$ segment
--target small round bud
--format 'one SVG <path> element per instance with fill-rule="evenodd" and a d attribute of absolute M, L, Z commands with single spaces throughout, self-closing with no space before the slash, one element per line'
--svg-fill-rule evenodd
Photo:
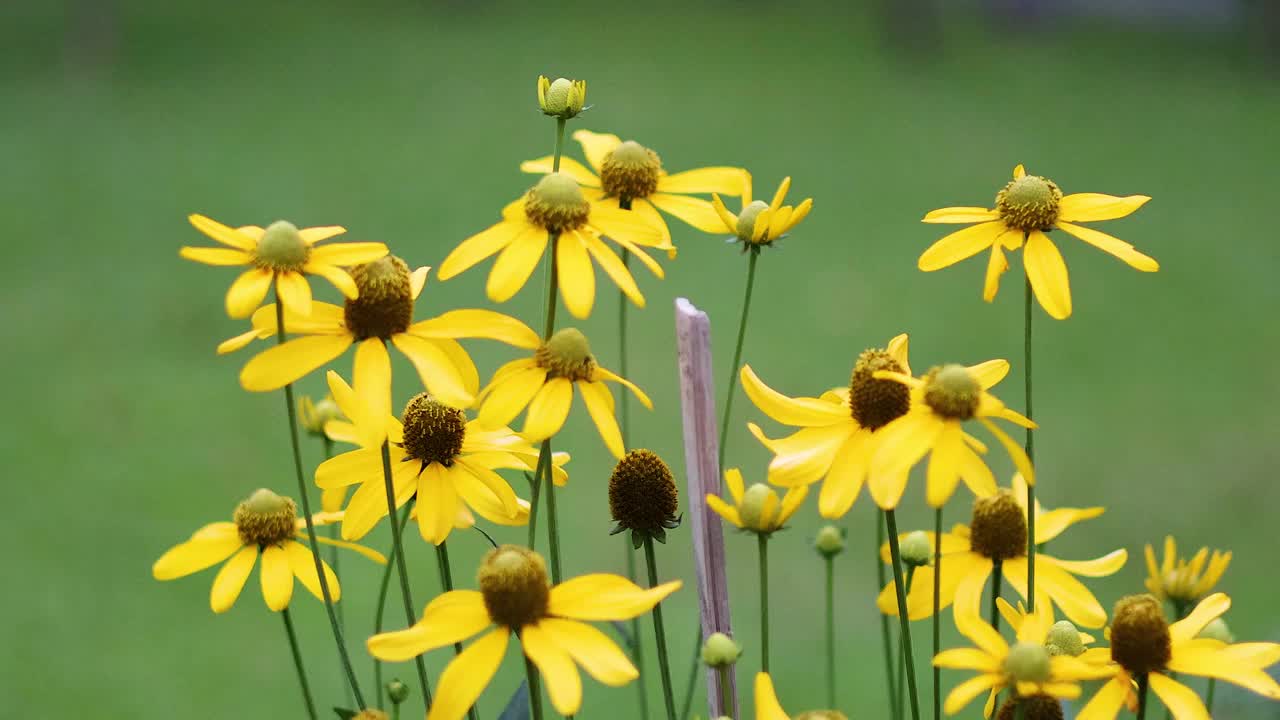
<path fill-rule="evenodd" d="M 922 531 L 914 531 L 909 533 L 901 540 L 900 549 L 903 562 L 910 566 L 918 567 L 928 565 L 932 562 L 932 548 L 928 535 Z"/>
<path fill-rule="evenodd" d="M 397 705 L 402 703 L 409 697 L 410 691 L 409 687 L 404 683 L 398 679 L 392 679 L 387 685 L 388 696 L 391 701 Z"/>
<path fill-rule="evenodd" d="M 1196 637 L 1213 639 L 1225 643 L 1230 644 L 1235 642 L 1235 637 L 1231 632 L 1226 622 L 1220 617 L 1209 622 Z"/>
<path fill-rule="evenodd" d="M 540 110 L 545 114 L 567 120 L 579 114 L 584 108 L 586 93 L 586 81 L 561 78 L 551 81 L 544 76 L 540 76 L 538 85 Z"/>
<path fill-rule="evenodd" d="M 291 223 L 281 220 L 273 223 L 265 229 L 254 250 L 254 262 L 257 267 L 274 270 L 299 270 L 306 264 L 310 256 L 311 248 L 302 238 L 297 227 Z"/>
<path fill-rule="evenodd" d="M 778 529 L 771 524 L 776 520 L 778 501 L 777 493 L 770 487 L 762 483 L 755 483 L 746 489 L 738 509 L 740 518 L 745 529 L 757 532 L 769 532 Z M 771 506 L 773 511 L 766 514 L 766 508 Z"/>
<path fill-rule="evenodd" d="M 1004 669 L 1006 674 L 1018 682 L 1043 682 L 1048 680 L 1050 676 L 1050 655 L 1043 645 L 1033 643 L 1019 642 L 1011 646 L 1004 662 Z"/>
<path fill-rule="evenodd" d="M 845 546 L 845 536 L 844 531 L 833 525 L 825 525 L 819 530 L 814 543 L 816 549 L 823 555 L 829 557 L 835 556 L 842 552 Z"/>
<path fill-rule="evenodd" d="M 319 401 L 314 401 L 308 396 L 303 396 L 297 401 L 299 421 L 303 428 L 311 435 L 319 437 L 325 437 L 325 426 L 329 421 L 342 419 L 343 415 L 341 410 L 332 398 L 327 396 Z"/>
<path fill-rule="evenodd" d="M 702 661 L 710 667 L 717 668 L 730 666 L 734 664 L 741 655 L 742 649 L 734 640 L 724 633 L 716 632 L 709 637 L 704 644 L 701 653 Z"/>
<path fill-rule="evenodd" d="M 1044 645 L 1051 655 L 1065 655 L 1076 657 L 1084 653 L 1085 648 L 1077 628 L 1073 623 L 1067 620 L 1057 621 L 1050 629 Z"/>

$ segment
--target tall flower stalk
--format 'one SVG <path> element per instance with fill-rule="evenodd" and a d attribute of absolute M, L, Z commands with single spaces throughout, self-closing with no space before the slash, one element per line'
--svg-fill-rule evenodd
<path fill-rule="evenodd" d="M 912 720 L 919 720 L 919 706 L 914 661 L 914 653 L 910 630 L 910 621 L 907 610 L 905 584 L 902 568 L 902 559 L 895 510 L 884 510 L 887 534 L 889 541 L 900 627 L 905 660 L 905 680 L 908 690 L 908 696 Z"/>
<path fill-rule="evenodd" d="M 285 608 L 281 612 L 295 668 L 299 681 L 308 715 L 311 720 L 318 720 L 314 702 L 305 671 L 296 635 L 289 610 Z"/>
<path fill-rule="evenodd" d="M 401 535 L 403 524 L 397 521 L 397 506 L 390 458 L 389 441 L 384 440 L 381 447 L 382 465 L 393 548 L 400 584 L 403 605 L 407 624 L 412 625 L 416 619 Z M 432 696 L 424 659 L 420 655 L 414 658 L 422 692 L 427 708 L 431 706 Z"/>
<path fill-rule="evenodd" d="M 1033 289 L 1029 275 L 1025 285 L 1024 310 L 1024 372 L 1025 394 L 1025 417 L 1033 422 L 1026 427 L 1024 449 L 1030 463 L 1034 466 L 1034 432 L 1032 364 L 1032 309 Z M 1037 545 L 1035 541 L 1036 533 L 1035 525 L 1036 519 L 1035 482 L 1027 482 L 1027 519 L 1028 533 L 1027 550 L 1028 560 L 1027 595 L 1028 611 L 1035 611 L 1035 577 Z"/>

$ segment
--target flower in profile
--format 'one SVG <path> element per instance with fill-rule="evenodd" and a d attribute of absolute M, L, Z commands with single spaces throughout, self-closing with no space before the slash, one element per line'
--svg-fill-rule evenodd
<path fill-rule="evenodd" d="M 1280 686 L 1265 670 L 1280 660 L 1280 643 L 1248 643 L 1232 644 L 1200 635 L 1206 627 L 1230 608 L 1231 599 L 1223 593 L 1215 593 L 1202 600 L 1186 617 L 1171 624 L 1167 622 L 1160 600 L 1151 595 L 1130 596 L 1117 601 L 1109 630 L 1110 648 L 1090 649 L 1083 659 L 1103 662 L 1110 678 L 1078 714 L 1078 720 L 1113 720 L 1132 697 L 1133 683 L 1145 677 L 1153 691 L 1177 719 L 1210 717 L 1195 691 L 1178 681 L 1173 675 L 1212 678 L 1234 684 L 1273 700 L 1280 700 Z"/>
<path fill-rule="evenodd" d="M 667 530 L 678 528 L 682 520 L 678 513 L 678 493 L 670 468 L 657 454 L 645 449 L 630 450 L 616 465 L 608 481 L 608 495 L 610 511 L 615 524 L 611 535 L 630 530 L 633 547 L 639 548 L 646 537 L 665 543 Z"/>
<path fill-rule="evenodd" d="M 386 245 L 375 242 L 341 243 L 315 247 L 317 243 L 345 232 L 345 228 L 333 226 L 300 229 L 285 220 L 278 221 L 265 228 L 255 226 L 229 227 L 202 215 L 192 214 L 187 219 L 198 230 L 228 248 L 182 247 L 179 256 L 204 264 L 220 266 L 251 266 L 233 282 L 226 295 L 226 310 L 232 318 L 249 317 L 262 302 L 273 283 L 285 306 L 301 316 L 310 315 L 313 294 L 304 274 L 318 275 L 326 278 L 348 298 L 357 298 L 358 290 L 350 275 L 341 268 L 372 261 L 387 254 Z"/>
<path fill-rule="evenodd" d="M 561 157 L 560 171 L 572 176 L 584 190 L 584 196 L 594 200 L 601 197 L 604 205 L 629 208 L 661 231 L 663 244 L 671 244 L 670 229 L 659 211 L 667 213 L 704 232 L 715 233 L 724 232 L 724 224 L 711 202 L 691 195 L 712 193 L 737 197 L 750 187 L 751 177 L 745 169 L 732 167 L 707 167 L 667 175 L 656 152 L 634 141 L 622 141 L 617 135 L 578 130 L 571 136 L 581 144 L 589 168 L 568 157 Z M 522 163 L 519 169 L 531 173 L 551 173 L 554 157 L 547 156 Z"/>
<path fill-rule="evenodd" d="M 1022 164 L 1014 168 L 1013 179 L 996 194 L 995 208 L 971 207 L 951 207 L 930 211 L 922 221 L 926 223 L 978 223 L 942 238 L 924 252 L 917 263 L 921 271 L 930 272 L 950 266 L 989 248 L 991 252 L 988 262 L 983 295 L 986 301 L 991 302 L 997 293 L 1000 277 L 1009 267 L 1003 252 L 1023 248 L 1026 274 L 1038 301 L 1048 314 L 1057 319 L 1069 318 L 1072 310 L 1067 268 L 1061 254 L 1047 233 L 1056 228 L 1114 256 L 1142 272 L 1156 272 L 1160 267 L 1155 260 L 1135 250 L 1133 246 L 1112 236 L 1076 223 L 1117 219 L 1133 213 L 1151 199 L 1146 195 L 1120 197 L 1096 193 L 1064 194 L 1054 182 L 1043 177 L 1026 174 Z"/>
<path fill-rule="evenodd" d="M 754 691 L 756 720 L 792 720 L 790 716 L 783 710 L 776 696 L 773 684 L 770 675 L 765 672 L 758 672 L 755 679 Z M 835 710 L 815 710 L 805 712 L 795 716 L 795 720 L 847 720 L 847 716 L 842 712 Z"/>
<path fill-rule="evenodd" d="M 1051 653 L 1046 646 L 1053 624 L 1050 616 L 1040 605 L 1035 613 L 1020 615 L 1014 643 L 1010 644 L 989 624 L 977 616 L 956 615 L 957 629 L 977 647 L 948 649 L 935 656 L 933 665 L 940 668 L 977 671 L 978 675 L 963 682 L 953 689 L 943 704 L 947 715 L 955 715 L 982 692 L 989 692 L 983 716 L 992 716 L 996 696 L 1006 688 L 1012 688 L 1014 695 L 1029 700 L 1033 698 L 1074 699 L 1081 694 L 1079 681 L 1109 676 L 1107 670 L 1069 655 Z"/>
<path fill-rule="evenodd" d="M 435 598 L 426 606 L 422 618 L 409 629 L 377 635 L 367 641 L 371 655 L 385 661 L 404 661 L 483 633 L 445 668 L 426 720 L 459 720 L 478 699 L 495 674 L 505 654 L 511 634 L 518 634 L 524 655 L 538 667 L 556 711 L 567 716 L 580 711 L 582 690 L 579 667 L 598 681 L 616 688 L 637 679 L 638 671 L 609 637 L 585 621 L 622 621 L 642 615 L 681 586 L 678 580 L 646 590 L 617 575 L 591 573 L 551 587 L 542 556 L 522 546 L 503 545 L 488 552 L 478 572 L 479 591 L 455 590 Z"/>
<path fill-rule="evenodd" d="M 717 229 L 722 232 L 726 230 L 742 243 L 743 250 L 768 246 L 781 239 L 804 219 L 812 208 L 812 198 L 806 198 L 797 207 L 783 205 L 791 184 L 791 177 L 785 177 L 769 203 L 752 199 L 750 176 L 742 192 L 742 210 L 736 214 L 729 211 L 717 193 L 713 195 L 712 204 L 721 220 L 721 227 Z"/>
<path fill-rule="evenodd" d="M 389 415 L 378 415 L 362 394 L 358 395 L 332 370 L 327 377 L 336 401 L 352 422 L 361 441 L 361 447 L 325 461 L 316 469 L 315 482 L 323 490 L 359 484 L 347 507 L 341 530 L 345 540 L 361 539 L 388 513 L 382 455 L 383 442 L 387 442 L 397 508 L 416 496 L 418 525 L 423 538 L 437 545 L 445 541 L 465 506 L 493 522 L 510 525 L 518 521 L 522 508 L 512 488 L 494 469 L 532 470 L 538 451 L 507 427 L 491 428 L 466 419 L 464 412 L 422 393 L 408 401 L 400 421 Z"/>
<path fill-rule="evenodd" d="M 540 111 L 546 115 L 565 120 L 573 118 L 588 108 L 585 104 L 587 87 L 585 80 L 572 80 L 560 77 L 553 81 L 544 75 L 539 75 L 537 83 L 537 94 Z"/>
<path fill-rule="evenodd" d="M 962 613 L 979 617 L 982 593 L 996 562 L 1000 562 L 1004 580 L 1022 596 L 1026 598 L 1028 569 L 1026 508 L 1011 491 L 1002 488 L 998 494 L 975 500 L 970 526 L 957 525 L 941 538 L 940 610 L 954 602 L 957 619 Z M 1118 572 L 1127 560 L 1127 552 L 1121 548 L 1097 559 L 1082 561 L 1063 560 L 1037 551 L 1035 571 L 1038 608 L 1043 594 L 1075 624 L 1090 628 L 1102 627 L 1106 619 L 1105 611 L 1092 593 L 1075 576 L 1104 577 Z M 930 617 L 933 612 L 934 565 L 917 568 L 915 581 L 907 595 L 908 617 L 913 620 Z M 1064 530 L 1089 515 L 1087 511 L 1077 511 L 1072 515 L 1053 516 L 1056 522 L 1037 523 L 1035 543 L 1041 544 L 1058 537 Z M 898 612 L 894 585 L 890 582 L 877 598 L 881 612 L 896 616 Z M 881 549 L 882 560 L 891 562 L 887 542 Z M 930 547 L 934 546 L 935 534 L 926 532 Z"/>
<path fill-rule="evenodd" d="M 587 338 L 576 328 L 564 328 L 536 348 L 532 357 L 521 358 L 507 363 L 498 369 L 479 397 L 480 405 L 478 420 L 483 424 L 495 427 L 508 425 L 527 407 L 525 423 L 521 434 L 532 442 L 539 442 L 556 434 L 564 424 L 571 406 L 575 388 L 606 446 L 615 457 L 621 458 L 625 451 L 620 430 L 614 414 L 614 399 L 605 381 L 618 383 L 632 392 L 646 408 L 652 409 L 651 401 L 639 388 L 626 379 L 599 365 L 591 351 Z"/>
<path fill-rule="evenodd" d="M 331 448 L 331 442 L 337 440 L 345 440 L 349 442 L 358 442 L 351 435 L 353 431 L 348 430 L 352 427 L 331 395 L 327 395 L 318 402 L 306 394 L 297 399 L 297 412 L 299 424 L 309 435 L 329 441 L 325 448 Z M 323 491 L 321 497 L 321 509 L 326 512 L 336 512 L 341 510 L 346 501 L 347 487 Z"/>
<path fill-rule="evenodd" d="M 214 579 L 210 599 L 212 610 L 216 613 L 226 612 L 234 605 L 259 557 L 262 561 L 260 571 L 262 591 L 267 606 L 274 612 L 287 608 L 292 598 L 295 578 L 316 597 L 323 599 L 312 549 L 297 540 L 305 538 L 305 521 L 297 516 L 294 501 L 266 489 L 259 489 L 237 506 L 231 522 L 217 522 L 206 525 L 194 533 L 190 539 L 168 550 L 152 565 L 153 578 L 163 581 L 183 577 L 226 561 Z M 375 551 L 354 544 L 317 536 L 315 541 L 353 550 L 379 563 L 385 564 L 385 558 Z M 332 599 L 337 602 L 341 595 L 338 579 L 326 562 L 323 566 Z M 342 519 L 341 513 L 320 513 L 312 517 L 314 525 L 324 525 Z"/>
<path fill-rule="evenodd" d="M 1008 373 L 1008 362 L 993 360 L 973 367 L 951 364 L 933 368 L 919 380 L 900 370 L 877 370 L 872 377 L 904 383 L 910 390 L 911 410 L 882 428 L 871 464 L 872 477 L 901 478 L 926 455 L 930 455 L 926 499 L 934 507 L 941 507 L 950 497 L 957 482 L 962 479 L 972 487 L 991 487 L 991 472 L 978 454 L 986 451 L 984 445 L 964 432 L 964 422 L 976 419 L 1004 446 L 1018 471 L 1030 484 L 1034 484 L 1034 473 L 1028 455 L 991 419 L 999 418 L 1027 428 L 1038 427 L 1032 421 L 1011 409 L 988 391 Z"/>
<path fill-rule="evenodd" d="M 446 281 L 491 256 L 498 254 L 485 287 L 490 300 L 503 303 L 515 295 L 525 284 L 541 260 L 550 239 L 555 238 L 556 279 L 566 307 L 577 318 L 589 317 L 595 298 L 595 262 L 633 303 L 643 308 L 645 301 L 628 269 L 605 239 L 632 253 L 660 279 L 665 273 L 641 246 L 665 250 L 675 249 L 642 215 L 623 210 L 603 200 L 589 200 L 573 176 L 562 172 L 545 174 L 526 194 L 503 209 L 501 222 L 463 241 L 442 263 L 437 274 Z"/>
<path fill-rule="evenodd" d="M 706 502 L 717 514 L 741 530 L 767 535 L 782 529 L 802 504 L 808 492 L 808 485 L 790 487 L 780 502 L 777 492 L 766 484 L 756 483 L 744 489 L 744 482 L 739 468 L 730 468 L 724 472 L 725 482 L 730 494 L 731 504 L 715 494 L 706 494 Z"/>
<path fill-rule="evenodd" d="M 389 399 L 391 368 L 386 345 L 391 344 L 410 360 L 428 391 L 438 398 L 458 407 L 470 407 L 479 388 L 478 370 L 456 338 L 485 338 L 524 348 L 537 347 L 538 335 L 524 323 L 500 313 L 478 309 L 457 309 L 426 320 L 413 322 L 413 307 L 424 286 L 429 268 L 422 267 L 412 273 L 400 258 L 389 255 L 351 270 L 361 295 L 356 299 L 348 299 L 343 307 L 316 301 L 310 318 L 293 314 L 286 304 L 284 316 L 285 332 L 301 336 L 261 352 L 247 363 L 240 373 L 241 386 L 250 391 L 263 392 L 278 389 L 329 363 L 356 345 L 353 377 L 358 385 Z M 218 353 L 232 352 L 255 340 L 277 335 L 275 306 L 266 306 L 253 315 L 253 329 L 220 344 Z"/>
<path fill-rule="evenodd" d="M 1144 584 L 1148 591 L 1162 601 L 1173 602 L 1179 617 L 1194 604 L 1207 595 L 1216 585 L 1229 565 L 1233 554 L 1214 549 L 1211 556 L 1209 548 L 1203 547 L 1189 560 L 1178 556 L 1176 542 L 1172 536 L 1166 536 L 1164 543 L 1162 562 L 1157 564 L 1154 550 L 1150 544 L 1145 546 L 1145 556 L 1148 574 Z"/>

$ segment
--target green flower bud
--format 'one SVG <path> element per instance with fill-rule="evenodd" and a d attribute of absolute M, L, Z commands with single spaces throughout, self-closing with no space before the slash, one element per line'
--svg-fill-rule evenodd
<path fill-rule="evenodd" d="M 845 546 L 845 534 L 843 530 L 833 525 L 826 525 L 819 530 L 814 543 L 816 549 L 825 557 L 832 557 L 842 552 Z"/>
<path fill-rule="evenodd" d="M 900 544 L 900 549 L 903 562 L 909 566 L 918 567 L 928 565 L 932 562 L 932 547 L 927 534 L 922 531 L 915 531 L 905 535 Z"/>
<path fill-rule="evenodd" d="M 586 81 L 561 78 L 551 81 L 545 76 L 539 76 L 538 83 L 538 96 L 540 109 L 544 114 L 566 120 L 574 117 L 584 110 L 586 96 Z"/>
<path fill-rule="evenodd" d="M 730 666 L 734 664 L 741 655 L 742 649 L 734 640 L 724 633 L 716 632 L 709 637 L 704 644 L 701 653 L 703 662 L 710 667 L 717 668 Z"/>
<path fill-rule="evenodd" d="M 404 683 L 398 679 L 392 679 L 387 685 L 388 696 L 393 703 L 397 705 L 401 704 L 409 697 L 410 691 L 409 687 Z"/>
<path fill-rule="evenodd" d="M 1004 661 L 1004 672 L 1018 682 L 1045 682 L 1050 676 L 1050 655 L 1044 646 L 1032 643 L 1018 642 L 1011 647 Z"/>
<path fill-rule="evenodd" d="M 1074 624 L 1065 619 L 1054 624 L 1050 629 L 1045 644 L 1050 655 L 1065 655 L 1076 657 L 1084 653 L 1085 649 L 1078 630 Z"/>

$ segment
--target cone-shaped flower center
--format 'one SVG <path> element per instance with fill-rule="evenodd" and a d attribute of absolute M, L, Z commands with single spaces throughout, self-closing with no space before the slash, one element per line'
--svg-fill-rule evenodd
<path fill-rule="evenodd" d="M 266 228 L 258 242 L 254 254 L 254 262 L 257 267 L 278 271 L 291 270 L 299 270 L 307 263 L 312 249 L 302 238 L 297 227 L 291 223 L 281 220 L 273 223 Z"/>
<path fill-rule="evenodd" d="M 1077 628 L 1073 623 L 1067 620 L 1061 620 L 1051 626 L 1045 644 L 1046 649 L 1052 656 L 1063 655 L 1077 657 L 1085 652 L 1085 648 Z"/>
<path fill-rule="evenodd" d="M 1018 697 L 1016 693 L 1004 702 L 995 716 L 995 720 L 1015 720 L 1019 717 L 1023 720 L 1063 720 L 1064 716 L 1061 704 L 1056 698 L 1045 695 L 1035 695 L 1024 697 Z"/>
<path fill-rule="evenodd" d="M 1057 185 L 1044 177 L 1029 175 L 1025 175 L 1008 183 L 996 196 L 996 205 L 1002 219 L 1007 226 L 1026 232 L 1051 229 L 1057 221 L 1059 207 L 1063 194 Z"/>
<path fill-rule="evenodd" d="M 555 333 L 535 351 L 535 361 L 538 366 L 548 370 L 551 377 L 560 377 L 575 381 L 590 381 L 593 376 L 596 363 L 585 335 L 575 328 L 565 328 Z"/>
<path fill-rule="evenodd" d="M 668 525 L 678 509 L 678 493 L 670 469 L 658 455 L 648 450 L 638 449 L 629 452 L 618 462 L 610 478 L 608 487 L 609 503 L 612 517 L 620 527 L 644 533 L 659 533 Z"/>
<path fill-rule="evenodd" d="M 659 156 L 653 151 L 633 141 L 624 141 L 604 157 L 601 168 L 601 176 L 602 187 L 606 195 L 615 196 L 627 200 L 647 197 L 656 190 L 661 171 L 661 162 Z"/>
<path fill-rule="evenodd" d="M 769 208 L 769 204 L 763 201 L 755 200 L 747 205 L 739 215 L 736 230 L 737 237 L 745 242 L 752 242 L 756 220 L 762 211 Z"/>
<path fill-rule="evenodd" d="M 585 223 L 589 215 L 590 205 L 583 195 L 579 185 L 575 179 L 561 171 L 545 175 L 526 195 L 525 211 L 528 221 L 545 229 L 551 233 L 557 233 L 578 228 Z"/>
<path fill-rule="evenodd" d="M 1050 675 L 1050 655 L 1043 645 L 1024 642 L 1018 642 L 1011 646 L 1003 664 L 1005 674 L 1016 682 L 1031 682 L 1036 683 L 1048 681 Z"/>
<path fill-rule="evenodd" d="M 539 554 L 525 547 L 513 545 L 503 545 L 489 551 L 483 559 L 478 574 L 478 584 L 488 613 L 493 622 L 515 630 L 536 622 L 547 615 L 549 596 L 549 582 L 545 562 Z"/>
<path fill-rule="evenodd" d="M 1160 602 L 1153 596 L 1145 594 L 1123 598 L 1117 603 L 1113 612 L 1110 638 L 1112 659 L 1135 677 L 1165 668 L 1171 657 L 1171 635 Z"/>
<path fill-rule="evenodd" d="M 403 447 L 409 459 L 421 462 L 424 467 L 433 462 L 449 467 L 460 453 L 465 437 L 465 417 L 462 411 L 434 400 L 426 393 L 420 393 L 408 402 L 402 415 L 403 431 Z"/>
<path fill-rule="evenodd" d="M 850 382 L 850 408 L 852 416 L 861 426 L 874 431 L 905 414 L 910 406 L 910 389 L 898 381 L 873 378 L 876 371 L 889 371 L 901 373 L 906 371 L 886 350 L 873 348 L 862 352 L 855 363 Z"/>
<path fill-rule="evenodd" d="M 996 495 L 976 500 L 974 504 L 970 532 L 971 550 L 994 561 L 1001 561 L 1025 555 L 1027 547 L 1028 529 L 1022 509 L 1007 490 L 1001 489 Z"/>
<path fill-rule="evenodd" d="M 258 489 L 252 495 L 237 506 L 233 518 L 240 538 L 247 545 L 257 545 L 262 546 L 278 544 L 295 535 L 296 509 L 294 501 L 287 497 L 281 496 L 267 489 Z"/>
<path fill-rule="evenodd" d="M 764 509 L 770 498 L 774 498 L 772 504 L 777 504 L 777 493 L 770 487 L 762 483 L 756 483 L 748 487 L 744 493 L 739 508 L 740 519 L 746 528 L 759 532 L 768 532 L 777 528 L 764 525 Z"/>
<path fill-rule="evenodd" d="M 344 312 L 345 325 L 358 341 L 371 338 L 389 339 L 394 335 L 405 331 L 412 322 L 413 305 L 414 301 L 410 274 L 407 264 L 398 257 L 388 255 L 375 261 L 350 268 L 349 272 L 358 289 L 358 298 L 346 300 Z"/>
<path fill-rule="evenodd" d="M 957 364 L 950 364 L 931 369 L 924 379 L 924 401 L 933 411 L 944 418 L 964 421 L 974 417 L 978 409 L 981 397 L 982 388 L 976 377 L 965 367 Z"/>

